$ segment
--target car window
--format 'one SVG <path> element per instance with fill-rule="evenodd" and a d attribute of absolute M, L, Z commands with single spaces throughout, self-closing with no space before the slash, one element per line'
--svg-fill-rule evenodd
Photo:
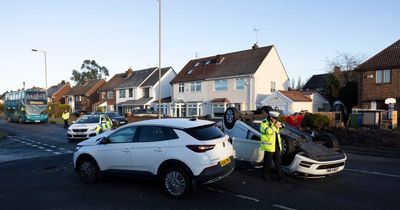
<path fill-rule="evenodd" d="M 249 130 L 248 131 L 246 140 L 247 139 L 258 141 L 262 141 L 260 140 L 262 139 L 253 132 Z"/>
<path fill-rule="evenodd" d="M 99 121 L 99 116 L 87 115 L 83 115 L 83 116 L 79 118 L 76 122 L 77 124 L 92 123 L 98 123 Z"/>
<path fill-rule="evenodd" d="M 126 143 L 133 142 L 133 139 L 135 135 L 137 128 L 138 127 L 129 127 L 127 128 L 122 129 L 118 131 L 117 131 L 108 137 L 109 141 L 112 143 Z"/>
<path fill-rule="evenodd" d="M 193 137 L 198 140 L 210 140 L 220 138 L 224 136 L 225 136 L 225 134 L 213 124 L 211 125 L 198 127 L 187 129 L 184 131 Z"/>
<path fill-rule="evenodd" d="M 168 140 L 173 139 L 179 138 L 178 137 L 175 132 L 171 129 L 166 128 L 158 126 L 141 126 L 140 129 L 139 135 L 136 141 L 139 142 L 152 142 Z"/>

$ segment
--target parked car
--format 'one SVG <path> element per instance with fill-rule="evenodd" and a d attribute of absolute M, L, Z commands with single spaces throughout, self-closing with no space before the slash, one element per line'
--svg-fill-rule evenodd
<path fill-rule="evenodd" d="M 78 144 L 73 158 L 74 166 L 84 183 L 94 183 L 98 181 L 102 174 L 116 173 L 120 174 L 148 176 L 160 180 L 163 190 L 170 196 L 174 198 L 182 198 L 189 194 L 194 184 L 206 184 L 215 182 L 229 175 L 234 169 L 234 151 L 226 135 L 216 127 L 214 122 L 204 120 L 190 119 L 157 119 L 137 122 L 122 126 L 117 129 L 89 139 Z"/>
<path fill-rule="evenodd" d="M 78 140 L 89 139 L 87 138 L 93 137 L 105 131 L 108 131 L 112 129 L 112 122 L 110 118 L 106 115 L 104 114 L 96 114 L 94 115 L 84 115 L 79 118 L 68 128 L 67 135 L 68 139 L 71 140 L 77 139 Z M 100 129 L 97 129 L 98 126 L 100 126 Z"/>
<path fill-rule="evenodd" d="M 122 116 L 117 112 L 108 112 L 104 113 L 112 120 L 114 126 L 119 126 L 123 125 L 128 124 L 128 121 L 126 117 Z"/>
<path fill-rule="evenodd" d="M 343 170 L 345 166 L 345 162 L 347 158 L 344 152 L 339 149 L 339 145 L 337 139 L 332 135 L 327 133 L 323 133 L 317 136 L 313 137 L 311 135 L 296 128 L 286 125 L 283 131 L 281 131 L 282 147 L 281 156 L 282 154 L 282 164 L 285 172 L 296 176 L 315 177 L 321 177 L 339 172 Z M 236 154 L 236 159 L 251 162 L 260 165 L 263 161 L 263 151 L 259 150 L 261 135 L 259 127 L 265 114 L 257 114 L 249 112 L 243 113 L 239 112 L 236 108 L 229 107 L 224 114 L 223 123 L 223 131 L 232 138 L 232 144 Z"/>
<path fill-rule="evenodd" d="M 87 113 L 87 111 L 77 110 L 71 114 L 75 116 L 77 117 L 81 117 L 80 116 Z"/>
<path fill-rule="evenodd" d="M 155 110 L 145 109 L 137 109 L 132 112 L 132 116 L 140 117 L 143 116 L 156 117 L 158 116 L 158 112 L 154 111 Z"/>

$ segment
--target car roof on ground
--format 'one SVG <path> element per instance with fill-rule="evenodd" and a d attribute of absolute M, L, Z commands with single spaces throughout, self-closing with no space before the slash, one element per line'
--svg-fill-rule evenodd
<path fill-rule="evenodd" d="M 179 118 L 170 118 L 166 119 L 159 119 L 145 120 L 137 122 L 131 124 L 129 125 L 134 125 L 139 126 L 137 125 L 144 126 L 162 126 L 175 128 L 180 129 L 185 129 L 203 126 L 211 125 L 215 123 L 216 122 L 205 120 L 201 120 L 197 119 L 195 120 L 191 119 Z"/>

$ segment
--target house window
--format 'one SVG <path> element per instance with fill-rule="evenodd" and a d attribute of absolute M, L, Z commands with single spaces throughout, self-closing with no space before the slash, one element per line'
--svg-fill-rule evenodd
<path fill-rule="evenodd" d="M 238 90 L 243 90 L 244 88 L 244 79 L 242 78 L 237 78 L 235 84 L 235 89 Z"/>
<path fill-rule="evenodd" d="M 186 116 L 190 117 L 195 116 L 199 116 L 200 114 L 200 108 L 198 104 L 189 104 L 187 105 L 188 111 L 188 115 Z"/>
<path fill-rule="evenodd" d="M 146 98 L 150 97 L 150 94 L 149 96 L 150 92 L 149 88 L 144 88 L 143 91 L 143 97 Z"/>
<path fill-rule="evenodd" d="M 119 89 L 119 98 L 125 98 L 125 89 L 121 89 L 120 91 Z"/>
<path fill-rule="evenodd" d="M 213 107 L 213 116 L 216 117 L 223 117 L 225 110 L 224 104 L 213 104 L 212 109 Z"/>
<path fill-rule="evenodd" d="M 180 93 L 184 92 L 184 83 L 179 83 L 179 93 Z"/>
<path fill-rule="evenodd" d="M 227 81 L 226 79 L 222 80 L 215 80 L 215 91 L 222 91 L 227 90 L 228 86 Z"/>
<path fill-rule="evenodd" d="M 378 70 L 377 72 L 376 70 L 376 82 L 377 84 L 382 83 L 382 70 Z"/>
<path fill-rule="evenodd" d="M 133 97 L 133 89 L 131 87 L 129 90 L 129 96 L 130 98 Z"/>
<path fill-rule="evenodd" d="M 198 62 L 193 66 L 196 67 L 201 63 Z"/>
<path fill-rule="evenodd" d="M 102 99 L 106 99 L 106 92 L 101 92 L 101 97 Z"/>
<path fill-rule="evenodd" d="M 185 74 L 190 75 L 191 75 L 193 71 L 193 69 L 189 69 L 187 73 Z"/>
<path fill-rule="evenodd" d="M 270 92 L 272 93 L 276 91 L 276 83 L 273 81 L 271 81 L 270 88 L 271 86 Z"/>
<path fill-rule="evenodd" d="M 113 99 L 114 97 L 114 92 L 112 91 L 108 91 L 108 99 Z"/>
<path fill-rule="evenodd" d="M 201 82 L 191 82 L 191 92 L 201 92 Z"/>
<path fill-rule="evenodd" d="M 383 73 L 383 83 L 390 83 L 391 81 L 391 71 L 389 68 L 388 70 L 384 70 Z"/>
<path fill-rule="evenodd" d="M 209 65 L 211 62 L 211 60 L 207 60 L 204 65 Z"/>

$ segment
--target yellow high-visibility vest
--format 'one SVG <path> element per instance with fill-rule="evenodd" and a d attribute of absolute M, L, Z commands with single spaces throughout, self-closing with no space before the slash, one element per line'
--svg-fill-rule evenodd
<path fill-rule="evenodd" d="M 264 119 L 260 126 L 261 137 L 260 148 L 263 151 L 271 152 L 275 152 L 275 144 L 276 136 L 277 134 L 280 151 L 282 151 L 281 138 L 279 132 L 283 129 L 284 125 L 282 122 L 282 127 L 283 128 L 279 129 L 269 121 Z"/>

